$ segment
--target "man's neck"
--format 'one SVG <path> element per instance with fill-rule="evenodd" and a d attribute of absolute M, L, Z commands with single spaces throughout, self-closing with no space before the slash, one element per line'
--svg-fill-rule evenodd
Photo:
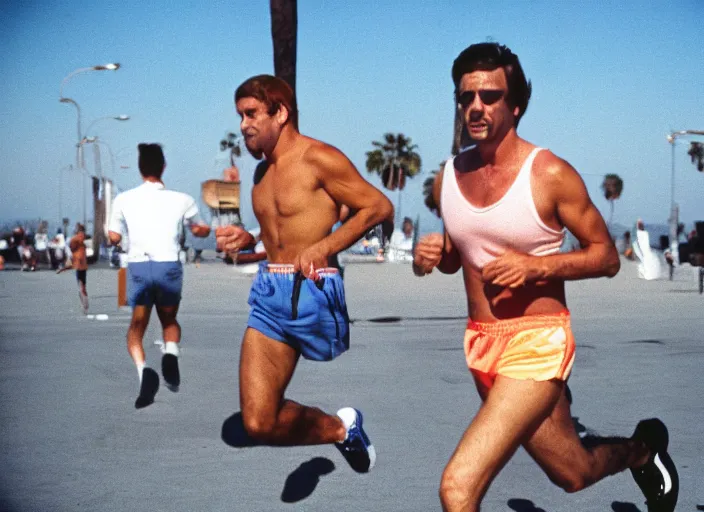
<path fill-rule="evenodd" d="M 271 153 L 272 154 L 265 154 L 267 162 L 274 164 L 292 148 L 296 144 L 297 139 L 301 137 L 300 133 L 290 126 L 286 125 L 280 134 L 276 144 Z"/>
<path fill-rule="evenodd" d="M 143 177 L 143 182 L 147 183 L 151 183 L 164 184 L 162 180 L 159 178 L 158 178 L 151 176 L 146 176 L 148 177 Z"/>
<path fill-rule="evenodd" d="M 499 142 L 481 143 L 477 144 L 477 148 L 484 163 L 499 166 L 515 157 L 515 150 L 520 141 L 514 128 L 511 128 Z"/>

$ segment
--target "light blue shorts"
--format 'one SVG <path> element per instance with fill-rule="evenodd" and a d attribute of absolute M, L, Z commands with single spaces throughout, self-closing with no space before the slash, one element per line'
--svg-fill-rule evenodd
<path fill-rule="evenodd" d="M 168 262 L 160 262 L 148 261 L 144 262 L 128 263 L 128 305 L 133 306 L 175 306 L 180 303 L 183 280 L 183 270 L 180 261 Z"/>
<path fill-rule="evenodd" d="M 306 359 L 318 361 L 330 361 L 349 349 L 349 322 L 342 279 L 336 268 L 326 268 L 317 270 L 322 280 L 316 281 L 304 278 L 293 272 L 293 267 L 289 265 L 268 265 L 263 261 L 253 283 L 248 301 L 251 307 L 248 326 L 270 338 L 287 344 L 299 352 Z"/>

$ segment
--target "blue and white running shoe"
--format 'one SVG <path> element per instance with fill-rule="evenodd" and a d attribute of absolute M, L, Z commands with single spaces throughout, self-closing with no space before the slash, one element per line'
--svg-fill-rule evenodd
<path fill-rule="evenodd" d="M 360 411 L 351 407 L 346 407 L 341 409 L 337 412 L 337 416 L 340 417 L 347 430 L 347 437 L 342 443 L 335 443 L 336 446 L 350 465 L 353 470 L 360 473 L 365 473 L 372 469 L 375 463 L 376 457 L 375 450 L 363 428 L 363 417 Z"/>

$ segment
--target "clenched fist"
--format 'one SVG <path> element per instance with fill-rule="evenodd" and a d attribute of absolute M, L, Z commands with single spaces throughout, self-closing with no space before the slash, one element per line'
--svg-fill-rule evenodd
<path fill-rule="evenodd" d="M 254 236 L 239 226 L 228 225 L 223 227 L 217 227 L 215 231 L 216 241 L 218 251 L 223 251 L 227 253 L 233 253 L 246 248 L 254 244 L 255 242 Z"/>
<path fill-rule="evenodd" d="M 421 276 L 431 273 L 433 269 L 439 265 L 443 255 L 444 239 L 444 235 L 437 233 L 431 233 L 421 238 L 418 242 L 415 248 L 413 265 L 415 274 Z"/>

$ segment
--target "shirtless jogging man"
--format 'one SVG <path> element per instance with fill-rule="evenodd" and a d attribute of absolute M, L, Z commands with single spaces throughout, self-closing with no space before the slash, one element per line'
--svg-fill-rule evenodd
<path fill-rule="evenodd" d="M 414 257 L 414 273 L 424 276 L 437 267 L 443 274 L 463 271 L 470 318 L 464 340 L 465 357 L 484 403 L 462 437 L 443 474 L 440 487 L 440 500 L 445 511 L 477 511 L 491 482 L 521 444 L 553 482 L 569 492 L 576 492 L 611 474 L 630 468 L 647 501 L 649 511 L 673 511 L 678 495 L 678 474 L 667 452 L 668 436 L 664 423 L 656 419 L 640 421 L 631 438 L 590 439 L 589 446 L 582 444 L 573 426 L 564 387 L 574 360 L 575 343 L 570 327 L 570 315 L 566 305 L 564 281 L 616 275 L 621 263 L 603 220 L 592 202 L 578 173 L 566 161 L 518 137 L 516 127 L 527 106 L 531 90 L 516 56 L 507 48 L 492 42 L 469 46 L 455 60 L 452 71 L 457 103 L 469 134 L 477 145 L 448 161 L 434 188 L 445 226 L 445 234 L 431 234 L 420 239 Z M 569 253 L 559 253 L 565 227 L 577 237 L 582 249 Z"/>
<path fill-rule="evenodd" d="M 265 74 L 247 79 L 235 92 L 236 109 L 241 118 L 241 129 L 247 149 L 257 159 L 265 158 L 258 168 L 252 193 L 252 203 L 268 258 L 262 265 L 253 283 L 249 299 L 251 310 L 241 349 L 239 378 L 240 404 L 245 429 L 252 438 L 270 445 L 302 445 L 335 443 L 352 467 L 359 472 L 366 472 L 374 465 L 375 451 L 363 429 L 361 412 L 350 407 L 340 409 L 336 415 L 330 415 L 317 408 L 305 406 L 283 397 L 300 356 L 314 361 L 329 361 L 349 348 L 349 325 L 342 279 L 331 263 L 335 254 L 353 244 L 371 227 L 393 217 L 393 207 L 386 197 L 362 178 L 351 162 L 338 149 L 298 133 L 292 90 L 283 80 Z M 228 252 L 239 250 L 253 243 L 253 237 L 241 228 L 230 226 L 215 229 L 219 248 Z M 332 233 L 332 227 L 339 220 L 341 204 L 357 212 Z"/>
<path fill-rule="evenodd" d="M 193 236 L 208 237 L 211 228 L 201 222 L 195 201 L 190 195 L 166 189 L 161 178 L 166 165 L 161 145 L 155 144 L 139 144 L 139 168 L 144 184 L 118 195 L 113 204 L 108 236 L 112 245 L 118 245 L 126 233 L 129 239 L 128 260 L 128 303 L 133 308 L 131 321 L 127 335 L 128 352 L 137 366 L 140 382 L 140 392 L 135 404 L 135 408 L 143 408 L 152 403 L 159 386 L 158 373 L 146 365 L 143 343 L 143 337 L 149 322 L 152 306 L 155 306 L 163 331 L 162 374 L 168 388 L 176 392 L 181 384 L 178 363 L 181 328 L 176 318 L 180 303 L 183 280 L 183 271 L 179 256 L 179 239 L 184 225 L 188 226 Z"/>
<path fill-rule="evenodd" d="M 89 306 L 86 286 L 87 280 L 87 271 L 88 267 L 85 243 L 86 238 L 85 231 L 85 226 L 77 222 L 75 235 L 70 239 L 69 248 L 72 254 L 70 264 L 58 270 L 57 274 L 71 269 L 75 269 L 77 282 L 79 291 L 79 297 L 82 307 L 84 315 L 87 315 Z"/>

